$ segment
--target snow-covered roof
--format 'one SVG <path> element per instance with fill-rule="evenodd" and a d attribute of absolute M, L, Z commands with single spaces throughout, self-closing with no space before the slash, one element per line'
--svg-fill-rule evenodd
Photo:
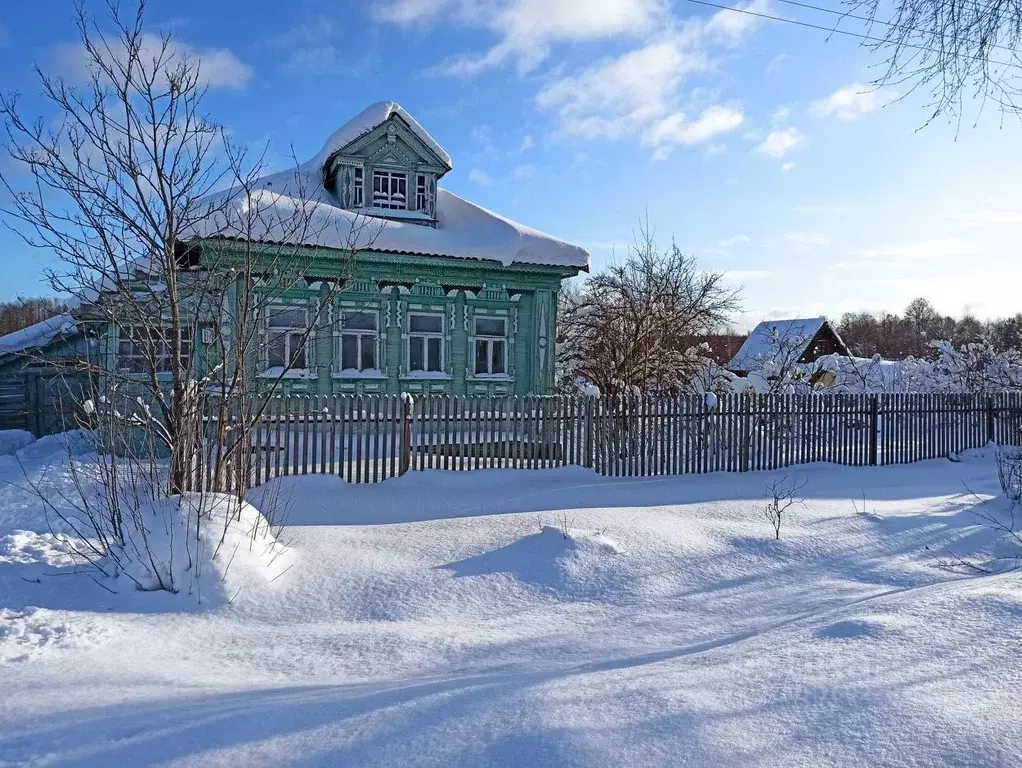
<path fill-rule="evenodd" d="M 385 101 L 372 104 L 342 126 L 332 134 L 314 159 L 322 165 L 332 156 L 357 139 L 372 130 L 395 114 L 401 117 L 408 125 L 412 133 L 432 151 L 442 159 L 449 168 L 453 167 L 451 157 L 407 111 L 395 102 Z"/>
<path fill-rule="evenodd" d="M 294 169 L 260 178 L 247 193 L 239 187 L 207 198 L 216 215 L 207 217 L 187 235 L 195 237 L 219 237 L 271 243 L 497 261 L 506 266 L 515 263 L 589 269 L 590 255 L 586 249 L 501 216 L 441 188 L 437 190 L 435 226 L 424 225 L 396 211 L 352 210 L 342 208 L 335 194 L 324 186 L 324 165 L 333 153 L 396 112 L 411 124 L 419 125 L 396 104 L 386 102 L 372 106 L 337 131 L 315 157 Z M 422 136 L 445 158 L 447 154 L 419 127 Z"/>
<path fill-rule="evenodd" d="M 18 331 L 0 337 L 0 355 L 7 355 L 45 347 L 59 337 L 75 335 L 79 332 L 73 316 L 66 314 L 62 314 L 47 319 Z"/>
<path fill-rule="evenodd" d="M 733 371 L 751 371 L 760 366 L 763 362 L 774 358 L 781 353 L 794 358 L 793 362 L 801 357 L 812 340 L 827 322 L 824 317 L 763 321 L 755 327 L 727 367 Z"/>

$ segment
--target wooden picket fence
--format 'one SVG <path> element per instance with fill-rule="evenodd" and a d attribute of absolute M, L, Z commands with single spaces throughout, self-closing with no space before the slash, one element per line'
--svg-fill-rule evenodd
<path fill-rule="evenodd" d="M 234 482 L 256 487 L 273 478 L 290 475 L 333 474 L 355 483 L 377 482 L 412 471 L 435 469 L 464 471 L 491 468 L 535 469 L 573 465 L 590 468 L 602 475 L 640 477 L 763 470 L 820 462 L 859 466 L 900 464 L 947 456 L 991 443 L 1022 446 L 1022 392 L 993 395 L 931 394 L 845 395 L 754 395 L 596 398 L 584 397 L 512 397 L 490 398 L 431 396 L 413 400 L 395 396 L 296 396 L 275 398 L 268 402 L 247 450 L 233 452 L 241 468 Z M 224 447 L 207 442 L 205 456 L 196 458 L 193 487 L 213 487 L 207 472 L 212 456 Z"/>

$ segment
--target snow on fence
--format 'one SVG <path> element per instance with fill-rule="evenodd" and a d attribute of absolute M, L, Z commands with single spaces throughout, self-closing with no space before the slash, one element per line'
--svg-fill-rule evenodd
<path fill-rule="evenodd" d="M 1006 445 L 1022 445 L 1022 392 L 993 395 L 951 394 L 849 394 L 682 396 L 669 398 L 515 397 L 491 398 L 431 396 L 411 400 L 396 396 L 298 396 L 273 398 L 264 410 L 247 451 L 234 451 L 240 471 L 234 474 L 254 487 L 272 478 L 298 474 L 334 474 L 356 483 L 377 482 L 412 471 L 429 469 L 538 468 L 578 465 L 608 476 L 649 476 L 763 470 L 816 462 L 829 462 L 855 466 L 900 464 L 952 455 L 993 442 Z M 196 488 L 209 484 L 202 471 L 213 464 L 209 457 L 225 447 L 206 441 L 206 461 L 197 458 L 192 480 Z"/>

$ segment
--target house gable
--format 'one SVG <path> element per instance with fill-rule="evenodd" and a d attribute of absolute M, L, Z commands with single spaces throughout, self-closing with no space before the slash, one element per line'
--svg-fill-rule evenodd
<path fill-rule="evenodd" d="M 437 181 L 451 169 L 449 158 L 435 142 L 420 135 L 421 129 L 394 110 L 381 122 L 330 153 L 323 164 L 324 185 L 336 195 L 341 208 L 361 211 L 375 216 L 435 226 L 437 218 Z"/>

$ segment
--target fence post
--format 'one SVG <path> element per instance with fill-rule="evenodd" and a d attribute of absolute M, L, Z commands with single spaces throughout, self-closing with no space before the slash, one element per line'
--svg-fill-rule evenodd
<path fill-rule="evenodd" d="M 870 396 L 870 405 L 869 422 L 870 426 L 869 439 L 869 457 L 870 465 L 874 466 L 878 466 L 878 443 L 879 421 L 879 395 L 875 394 Z"/>
<path fill-rule="evenodd" d="M 995 417 L 995 413 L 994 400 L 993 396 L 987 396 L 986 401 L 986 443 L 996 442 Z"/>
<path fill-rule="evenodd" d="M 401 448 L 400 469 L 399 474 L 402 475 L 409 471 L 411 464 L 411 460 L 413 437 L 414 401 L 411 395 L 405 394 L 401 397 L 402 407 L 402 429 Z"/>

